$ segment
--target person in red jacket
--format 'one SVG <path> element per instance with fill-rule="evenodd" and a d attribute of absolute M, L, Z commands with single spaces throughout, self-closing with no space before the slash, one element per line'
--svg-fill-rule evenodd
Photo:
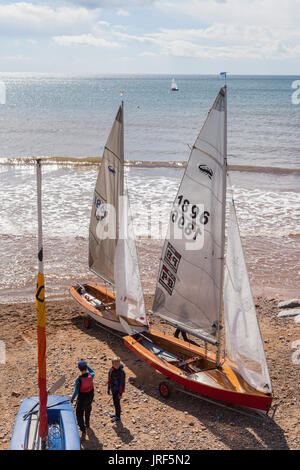
<path fill-rule="evenodd" d="M 92 407 L 92 403 L 94 396 L 94 388 L 93 379 L 95 374 L 93 370 L 87 365 L 86 361 L 82 360 L 78 362 L 78 367 L 82 374 L 76 379 L 75 388 L 71 401 L 72 403 L 78 394 L 76 409 L 76 414 L 78 425 L 82 433 L 82 439 L 84 439 L 86 434 L 86 429 L 90 428 L 90 416 Z"/>
<path fill-rule="evenodd" d="M 115 409 L 115 415 L 112 415 L 112 422 L 120 421 L 121 409 L 120 404 L 120 400 L 125 389 L 125 373 L 123 369 L 123 365 L 120 362 L 120 358 L 114 358 L 112 361 L 112 366 L 109 372 L 108 377 L 108 388 L 107 392 L 108 394 L 112 393 L 113 400 Z"/>

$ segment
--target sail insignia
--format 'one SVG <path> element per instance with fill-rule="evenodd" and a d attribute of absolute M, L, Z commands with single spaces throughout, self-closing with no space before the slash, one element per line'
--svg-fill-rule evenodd
<path fill-rule="evenodd" d="M 209 179 L 212 179 L 213 175 L 213 170 L 208 167 L 208 166 L 204 164 L 200 164 L 198 167 L 200 171 L 201 172 L 207 176 L 208 176 Z"/>

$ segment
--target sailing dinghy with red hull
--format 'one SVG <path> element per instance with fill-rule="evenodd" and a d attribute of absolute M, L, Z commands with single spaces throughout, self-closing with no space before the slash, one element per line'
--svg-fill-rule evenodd
<path fill-rule="evenodd" d="M 204 348 L 151 329 L 124 338 L 125 345 L 152 367 L 187 389 L 215 400 L 268 412 L 272 402 L 272 389 L 243 252 L 234 203 L 230 202 L 227 238 L 227 253 L 225 258 L 226 186 L 227 172 L 227 91 L 226 86 L 221 89 L 193 146 L 187 166 L 171 211 L 168 234 L 163 247 L 156 290 L 151 314 L 158 316 L 169 324 L 204 341 Z M 224 345 L 225 355 L 220 356 Z M 214 350 L 208 352 L 207 344 Z M 168 390 L 161 389 L 162 394 Z"/>

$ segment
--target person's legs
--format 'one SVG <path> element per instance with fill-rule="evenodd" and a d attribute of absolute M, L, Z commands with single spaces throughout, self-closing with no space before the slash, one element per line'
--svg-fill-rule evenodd
<path fill-rule="evenodd" d="M 120 403 L 119 393 L 113 393 L 113 400 L 116 413 L 116 417 L 120 419 L 121 410 Z"/>
<path fill-rule="evenodd" d="M 76 409 L 76 414 L 77 422 L 79 427 L 82 432 L 85 432 L 86 430 L 83 418 L 84 410 L 84 401 L 82 400 L 78 397 Z"/>
<path fill-rule="evenodd" d="M 86 428 L 89 428 L 90 426 L 90 416 L 92 408 L 93 394 L 91 394 L 87 399 L 85 405 L 85 424 Z"/>
<path fill-rule="evenodd" d="M 182 336 L 185 342 L 186 340 L 188 342 L 189 341 L 187 335 L 185 331 L 180 332 L 182 333 Z"/>
<path fill-rule="evenodd" d="M 179 338 L 180 333 L 181 334 L 184 341 L 189 341 L 185 331 L 181 330 L 178 328 L 177 328 L 174 334 L 174 337 Z"/>

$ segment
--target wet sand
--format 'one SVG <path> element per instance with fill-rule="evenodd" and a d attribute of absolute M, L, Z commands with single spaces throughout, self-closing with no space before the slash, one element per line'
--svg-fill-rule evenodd
<path fill-rule="evenodd" d="M 263 419 L 242 415 L 189 396 L 175 390 L 167 401 L 159 395 L 158 384 L 164 378 L 125 347 L 121 339 L 104 330 L 92 321 L 89 330 L 83 326 L 84 310 L 68 297 L 61 301 L 47 300 L 47 369 L 49 386 L 64 373 L 67 380 L 58 393 L 71 396 L 77 374 L 77 361 L 84 357 L 95 371 L 95 398 L 91 418 L 91 430 L 82 446 L 83 449 L 231 449 L 298 449 L 300 444 L 299 413 L 299 366 L 292 364 L 292 343 L 300 337 L 300 332 L 293 318 L 277 319 L 277 302 L 289 297 L 277 294 L 275 298 L 255 297 L 255 301 L 275 397 L 274 404 L 281 402 L 273 420 L 267 417 Z M 7 365 L 0 365 L 0 449 L 8 449 L 15 418 L 22 398 L 38 394 L 37 385 L 36 317 L 34 303 L 0 305 L 1 331 L 0 339 L 6 342 Z M 113 356 L 121 356 L 126 371 L 126 389 L 122 403 L 122 423 L 112 424 L 108 414 L 113 412 L 112 400 L 107 394 L 107 375 Z M 170 331 L 170 327 L 155 319 L 155 327 L 163 331 Z M 146 296 L 147 309 L 152 306 L 152 297 Z"/>
<path fill-rule="evenodd" d="M 245 256 L 251 284 L 258 290 L 259 295 L 266 296 L 279 294 L 294 297 L 299 296 L 300 274 L 300 264 L 299 257 L 300 237 L 269 238 L 261 236 L 242 237 Z M 2 255 L 0 261 L 0 270 L 2 274 L 0 281 L 0 304 L 27 301 L 33 297 L 36 280 L 37 266 L 36 258 L 37 242 L 35 237 L 12 237 L 0 235 L 2 247 Z M 44 245 L 46 290 L 48 295 L 61 295 L 67 292 L 66 287 L 76 282 L 83 283 L 89 281 L 99 283 L 99 278 L 89 272 L 87 264 L 88 252 L 88 240 L 82 237 L 76 237 L 68 244 L 64 239 L 56 238 L 48 238 Z M 140 273 L 143 287 L 145 294 L 152 294 L 155 290 L 160 258 L 164 240 L 150 239 L 144 239 L 137 240 Z"/>

